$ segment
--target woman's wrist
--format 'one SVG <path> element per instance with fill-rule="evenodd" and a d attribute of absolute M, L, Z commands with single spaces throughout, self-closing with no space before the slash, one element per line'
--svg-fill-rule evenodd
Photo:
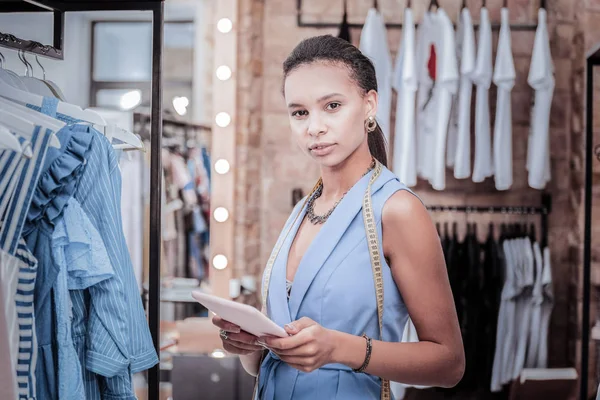
<path fill-rule="evenodd" d="M 334 331 L 334 349 L 332 353 L 333 362 L 343 364 L 353 369 L 357 369 L 361 367 L 365 361 L 367 346 L 365 338 L 342 332 Z"/>

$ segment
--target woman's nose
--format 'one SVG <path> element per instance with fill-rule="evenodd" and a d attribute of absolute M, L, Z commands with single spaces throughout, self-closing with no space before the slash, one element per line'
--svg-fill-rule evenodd
<path fill-rule="evenodd" d="M 320 117 L 313 114 L 310 118 L 309 120 L 308 129 L 307 133 L 312 136 L 319 136 L 323 134 L 327 131 L 327 128 L 323 121 Z"/>

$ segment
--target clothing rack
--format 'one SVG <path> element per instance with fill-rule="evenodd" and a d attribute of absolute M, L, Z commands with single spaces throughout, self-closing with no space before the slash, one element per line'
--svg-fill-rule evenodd
<path fill-rule="evenodd" d="M 340 27 L 341 23 L 339 22 L 305 22 L 303 19 L 303 13 L 302 0 L 297 0 L 297 26 L 303 28 L 330 29 L 336 29 Z M 537 24 L 531 23 L 515 23 L 510 25 L 510 29 L 513 31 L 535 31 L 537 28 Z M 403 23 L 385 23 L 387 29 L 402 29 Z M 365 23 L 348 23 L 349 28 L 353 28 L 362 29 Z M 439 0 L 435 2 L 441 9 L 447 1 L 449 3 L 457 0 Z M 539 8 L 546 8 L 546 0 L 540 0 L 540 4 Z M 492 30 L 500 30 L 500 24 L 494 23 L 492 26 Z M 374 0 L 373 7 L 379 9 L 377 0 Z M 410 8 L 410 0 L 407 0 L 406 8 Z M 473 24 L 474 28 L 478 29 L 478 24 Z M 485 5 L 485 0 L 480 4 Z"/>
<path fill-rule="evenodd" d="M 161 205 L 162 181 L 161 177 L 162 165 L 161 157 L 162 137 L 162 65 L 164 14 L 164 0 L 91 0 L 87 1 L 69 0 L 10 0 L 0 2 L 0 13 L 23 12 L 53 12 L 54 20 L 52 45 L 45 45 L 35 41 L 18 38 L 8 33 L 0 33 L 0 46 L 60 60 L 64 59 L 63 41 L 64 37 L 64 13 L 69 12 L 94 11 L 152 11 L 152 45 L 151 116 L 151 173 L 150 214 L 149 287 L 148 314 L 150 331 L 157 354 L 159 354 L 160 316 L 160 270 L 161 248 Z M 148 370 L 148 400 L 159 400 L 160 388 L 160 363 Z"/>
<path fill-rule="evenodd" d="M 547 246 L 548 242 L 548 215 L 550 214 L 552 205 L 552 196 L 548 193 L 542 193 L 541 206 L 475 206 L 463 205 L 459 206 L 439 205 L 430 205 L 426 208 L 432 212 L 446 212 L 455 213 L 478 214 L 494 214 L 517 215 L 540 215 L 541 231 L 541 248 Z"/>

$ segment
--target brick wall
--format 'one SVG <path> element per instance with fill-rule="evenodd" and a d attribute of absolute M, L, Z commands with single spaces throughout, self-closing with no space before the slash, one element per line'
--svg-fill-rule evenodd
<path fill-rule="evenodd" d="M 337 34 L 337 30 L 299 29 L 296 24 L 296 2 L 288 0 L 240 0 L 241 27 L 239 32 L 240 58 L 239 62 L 238 139 L 236 257 L 241 272 L 260 275 L 281 228 L 291 210 L 291 190 L 298 187 L 308 192 L 318 177 L 318 169 L 304 156 L 292 141 L 281 91 L 283 60 L 302 38 L 325 33 Z M 550 124 L 552 179 L 546 190 L 554 198 L 549 237 L 555 286 L 555 306 L 551 323 L 549 362 L 553 366 L 573 366 L 578 360 L 578 331 L 580 300 L 582 229 L 583 167 L 584 53 L 600 36 L 600 0 L 548 0 L 549 29 L 556 74 L 556 83 Z M 492 179 L 478 185 L 466 180 L 458 181 L 448 174 L 446 191 L 437 193 L 422 181 L 415 190 L 427 203 L 458 204 L 540 204 L 540 192 L 528 187 L 525 166 L 526 144 L 530 117 L 532 93 L 526 82 L 533 44 L 534 31 L 512 33 L 512 43 L 517 73 L 516 85 L 513 90 L 513 123 L 514 184 L 509 192 L 495 192 Z M 337 21 L 341 19 L 342 1 L 304 0 L 305 21 Z M 523 23 L 536 21 L 538 1 L 534 0 L 508 0 L 511 21 Z M 380 0 L 379 4 L 387 21 L 401 22 L 403 9 L 395 0 Z M 363 21 L 370 2 L 348 1 L 350 21 Z M 502 0 L 487 0 L 492 20 L 498 21 Z M 389 47 L 396 52 L 401 36 L 401 30 L 389 30 Z M 413 0 L 413 9 L 418 21 L 430 1 Z M 460 1 L 440 1 L 450 16 L 457 15 Z M 479 1 L 466 1 L 471 6 L 473 18 L 478 19 Z M 594 257 L 598 277 L 600 277 L 600 251 L 596 250 Z M 596 163 L 596 186 L 600 191 L 600 163 Z M 352 30 L 353 43 L 358 44 L 360 31 Z M 496 93 L 492 88 L 491 93 L 492 119 Z M 600 112 L 594 128 L 600 136 Z M 436 220 L 450 220 L 451 216 L 435 215 Z M 471 217 L 471 221 L 485 222 L 484 217 Z M 600 231 L 594 237 L 600 245 Z M 591 378 L 590 387 L 596 386 L 596 380 Z M 590 377 L 595 377 L 595 368 L 591 368 Z M 494 46 L 498 42 L 494 33 Z"/>

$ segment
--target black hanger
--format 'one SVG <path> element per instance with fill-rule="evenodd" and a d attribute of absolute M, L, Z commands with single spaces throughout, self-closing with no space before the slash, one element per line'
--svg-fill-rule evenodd
<path fill-rule="evenodd" d="M 435 5 L 435 7 L 437 8 L 435 9 L 440 8 L 437 0 L 430 0 L 429 9 L 430 12 Z"/>
<path fill-rule="evenodd" d="M 507 8 L 508 6 L 508 0 L 504 0 L 503 3 L 503 8 Z"/>
<path fill-rule="evenodd" d="M 482 8 L 486 8 L 486 0 L 482 0 Z"/>
<path fill-rule="evenodd" d="M 411 0 L 407 0 L 407 3 L 405 8 L 411 8 L 411 4 L 412 2 Z"/>
<path fill-rule="evenodd" d="M 466 0 L 463 0 L 462 2 L 461 9 L 467 8 Z"/>
<path fill-rule="evenodd" d="M 373 0 L 373 8 L 377 9 L 378 11 L 378 0 Z"/>

